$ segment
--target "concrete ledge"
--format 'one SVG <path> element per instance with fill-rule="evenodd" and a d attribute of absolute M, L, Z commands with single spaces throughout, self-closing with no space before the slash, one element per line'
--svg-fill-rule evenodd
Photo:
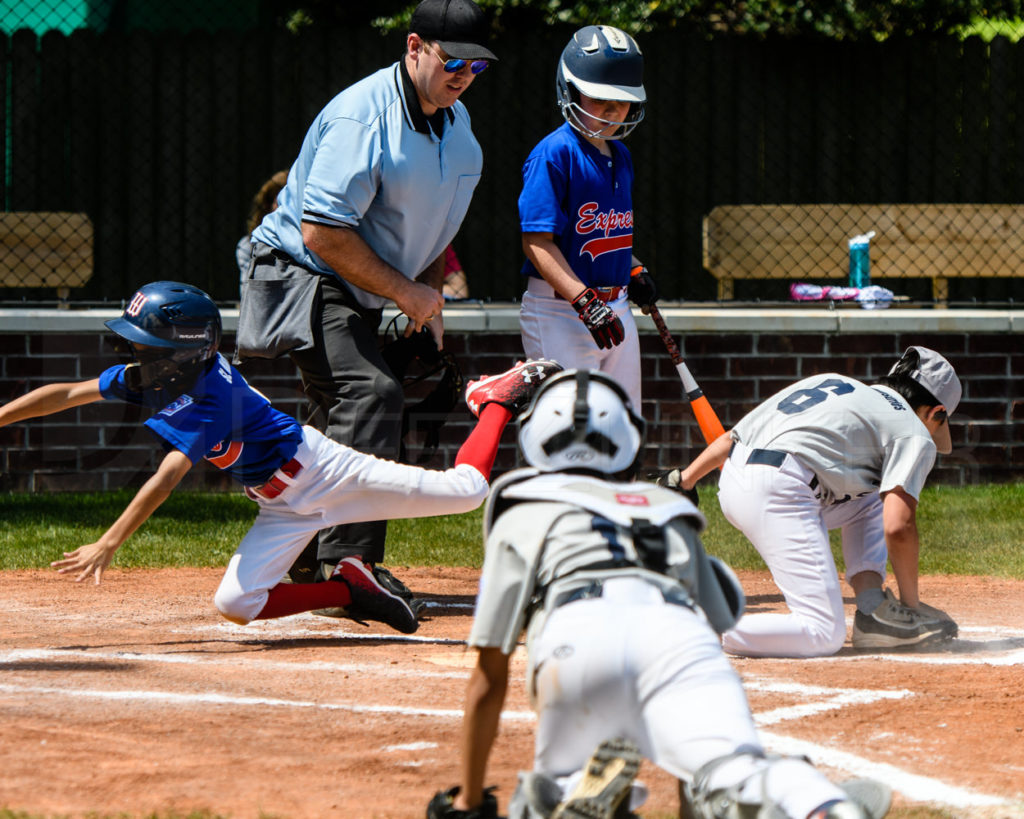
<path fill-rule="evenodd" d="M 668 327 L 679 332 L 825 333 L 836 334 L 895 332 L 906 333 L 964 332 L 993 333 L 1024 333 L 1024 310 L 946 310 L 889 308 L 884 310 L 865 310 L 853 307 L 836 308 L 716 308 L 667 302 L 658 304 Z M 122 311 L 113 309 L 66 310 L 57 309 L 0 309 L 0 334 L 105 332 L 104 321 L 119 316 Z M 511 302 L 502 303 L 446 305 L 444 313 L 446 331 L 460 333 L 519 333 L 519 304 Z M 224 308 L 222 312 L 225 333 L 233 333 L 237 330 L 238 308 Z M 640 331 L 647 334 L 657 332 L 651 319 L 634 309 Z M 395 316 L 397 311 L 391 308 L 383 314 L 385 323 Z"/>

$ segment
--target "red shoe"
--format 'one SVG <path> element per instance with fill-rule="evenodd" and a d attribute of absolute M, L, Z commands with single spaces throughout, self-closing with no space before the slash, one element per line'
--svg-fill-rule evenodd
<path fill-rule="evenodd" d="M 540 359 L 519 362 L 506 372 L 493 376 L 482 376 L 479 380 L 468 382 L 465 399 L 471 412 L 478 417 L 483 407 L 490 403 L 497 403 L 508 409 L 513 415 L 517 415 L 527 407 L 542 382 L 552 375 L 562 370 L 562 366 L 553 360 Z"/>
<path fill-rule="evenodd" d="M 349 588 L 351 596 L 351 604 L 346 607 L 346 616 L 356 620 L 370 620 L 384 623 L 403 633 L 410 634 L 416 632 L 419 625 L 415 615 L 409 605 L 399 596 L 389 591 L 377 581 L 371 568 L 356 557 L 346 557 L 339 562 L 332 573 L 330 580 L 344 582 Z"/>

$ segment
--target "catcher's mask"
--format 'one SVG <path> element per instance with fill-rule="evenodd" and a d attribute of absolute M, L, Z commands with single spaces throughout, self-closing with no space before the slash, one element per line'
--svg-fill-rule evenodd
<path fill-rule="evenodd" d="M 556 73 L 556 91 L 559 108 L 566 121 L 577 131 L 589 137 L 603 139 L 623 139 L 644 119 L 646 94 L 643 84 L 643 56 L 634 39 L 628 34 L 612 26 L 585 26 L 576 32 L 562 53 Z M 629 102 L 630 106 L 625 121 L 614 123 L 585 114 L 580 106 L 580 93 L 594 99 Z M 610 137 L 603 136 L 602 131 L 610 124 L 620 125 Z M 593 129 L 586 125 L 584 117 L 598 120 L 599 128 Z"/>
<path fill-rule="evenodd" d="M 142 286 L 130 299 L 121 317 L 104 322 L 107 327 L 128 343 L 134 360 L 125 370 L 125 384 L 131 390 L 188 388 L 205 362 L 216 355 L 221 338 L 221 318 L 218 308 L 206 293 L 192 285 L 170 281 L 159 281 Z"/>
<path fill-rule="evenodd" d="M 406 337 L 398 332 L 396 320 L 391 320 L 385 333 L 390 338 L 381 348 L 381 354 L 392 373 L 402 383 L 406 396 L 423 396 L 415 403 L 406 405 L 403 411 L 401 440 L 399 460 L 405 463 L 424 464 L 433 457 L 439 445 L 439 434 L 449 414 L 459 402 L 463 391 L 463 376 L 457 363 L 450 353 L 439 350 L 430 332 L 425 328 Z M 420 441 L 421 449 L 417 457 L 413 458 L 409 450 L 413 438 Z M 426 383 L 436 376 L 433 386 L 424 394 Z"/>
<path fill-rule="evenodd" d="M 566 370 L 546 380 L 536 394 L 531 405 L 520 419 L 519 444 L 524 458 L 530 465 L 543 471 L 584 470 L 613 475 L 635 471 L 641 456 L 645 427 L 643 419 L 633 411 L 627 394 L 614 378 L 595 370 Z"/>

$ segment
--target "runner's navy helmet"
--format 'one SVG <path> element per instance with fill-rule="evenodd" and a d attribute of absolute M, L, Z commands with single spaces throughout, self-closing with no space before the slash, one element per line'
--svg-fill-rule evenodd
<path fill-rule="evenodd" d="M 132 296 L 121 317 L 107 321 L 106 326 L 129 343 L 135 361 L 126 368 L 125 383 L 131 390 L 160 389 L 177 385 L 187 388 L 203 364 L 217 354 L 222 332 L 221 318 L 218 308 L 206 293 L 192 285 L 170 281 L 161 281 L 144 285 Z"/>

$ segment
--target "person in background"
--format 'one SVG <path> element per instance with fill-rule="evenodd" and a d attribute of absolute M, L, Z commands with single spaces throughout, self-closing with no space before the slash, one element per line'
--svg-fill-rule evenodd
<path fill-rule="evenodd" d="M 450 243 L 445 252 L 443 295 L 447 301 L 468 299 L 470 295 L 466 274 L 458 257 L 452 245 Z"/>
<path fill-rule="evenodd" d="M 647 98 L 643 83 L 644 58 L 634 38 L 611 26 L 587 26 L 576 32 L 562 53 L 556 75 L 557 102 L 566 122 L 539 142 L 523 165 L 523 188 L 518 202 L 525 262 L 521 271 L 528 279 L 520 310 L 522 342 L 527 356 L 554 355 L 567 367 L 596 369 L 614 377 L 626 390 L 635 408 L 641 408 L 641 378 L 639 338 L 629 301 L 643 307 L 654 304 L 658 295 L 652 276 L 633 255 L 633 165 L 630 153 L 622 141 L 643 120 Z"/>
<path fill-rule="evenodd" d="M 252 233 L 266 215 L 277 207 L 277 195 L 287 182 L 288 169 L 279 171 L 265 181 L 254 196 L 250 205 L 246 234 L 240 238 L 236 246 L 236 260 L 242 282 L 246 278 L 252 252 Z"/>

